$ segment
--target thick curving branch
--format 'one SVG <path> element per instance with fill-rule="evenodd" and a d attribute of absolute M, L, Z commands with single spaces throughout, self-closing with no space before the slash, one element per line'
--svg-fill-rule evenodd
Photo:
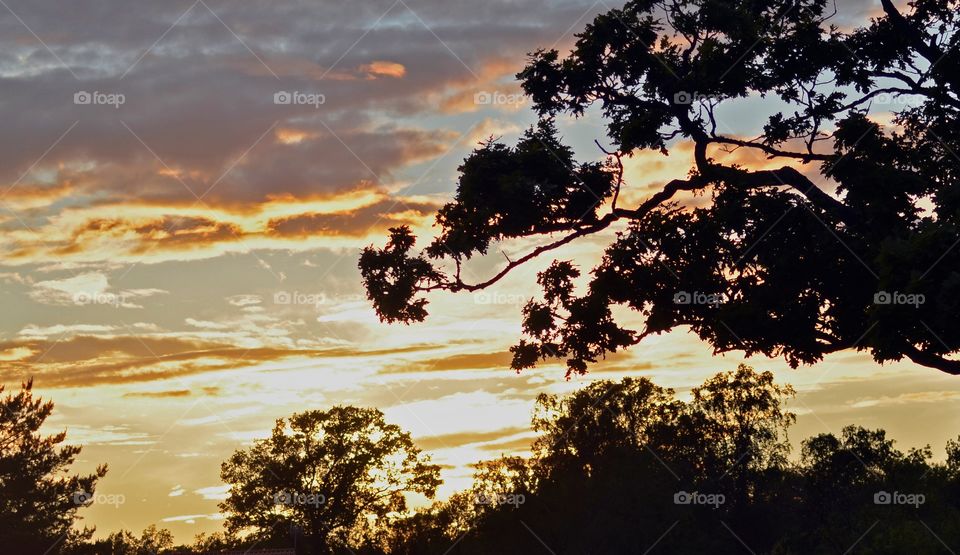
<path fill-rule="evenodd" d="M 930 352 L 921 350 L 911 345 L 905 350 L 905 354 L 914 362 L 923 366 L 939 370 L 951 375 L 960 375 L 960 360 L 951 360 Z"/>
<path fill-rule="evenodd" d="M 855 211 L 850 207 L 829 195 L 803 174 L 791 166 L 784 166 L 778 169 L 770 170 L 749 171 L 720 165 L 710 164 L 703 173 L 732 185 L 738 185 L 749 188 L 772 186 L 787 186 L 791 187 L 800 193 L 815 206 L 831 214 L 839 220 L 849 225 L 854 225 L 858 222 Z"/>
<path fill-rule="evenodd" d="M 608 214 L 594 223 L 584 227 L 580 228 L 560 239 L 534 249 L 525 255 L 508 263 L 502 270 L 492 277 L 480 283 L 470 284 L 463 282 L 458 275 L 453 281 L 423 289 L 428 290 L 444 289 L 452 291 L 474 291 L 481 290 L 499 281 L 516 268 L 546 252 L 554 250 L 579 238 L 599 232 L 605 229 L 615 222 L 624 219 L 638 219 L 649 213 L 661 204 L 672 198 L 677 192 L 694 190 L 707 186 L 707 181 L 698 175 L 686 180 L 673 180 L 666 184 L 663 189 L 655 194 L 635 209 L 625 209 L 615 208 Z"/>

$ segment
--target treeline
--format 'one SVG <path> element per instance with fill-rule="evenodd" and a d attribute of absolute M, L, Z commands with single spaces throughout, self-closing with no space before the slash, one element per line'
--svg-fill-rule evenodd
<path fill-rule="evenodd" d="M 432 497 L 439 483 L 438 470 L 401 429 L 385 422 L 379 410 L 344 407 L 300 413 L 279 421 L 270 437 L 232 455 L 220 472 L 231 490 L 221 509 L 227 516 L 224 532 L 198 537 L 192 546 L 175 546 L 170 532 L 152 526 L 139 535 L 122 530 L 96 542 L 76 528 L 47 553 L 106 555 L 192 554 L 295 546 L 299 554 L 353 553 L 359 555 L 555 554 L 736 553 L 774 554 L 867 553 L 948 553 L 960 549 L 960 442 L 948 442 L 945 462 L 933 462 L 930 448 L 899 451 L 883 431 L 849 426 L 838 435 L 822 434 L 803 440 L 798 457 L 792 457 L 788 431 L 796 416 L 785 408 L 794 390 L 774 383 L 772 374 L 743 367 L 711 377 L 685 400 L 644 378 L 596 382 L 568 396 L 539 395 L 531 424 L 537 435 L 530 458 L 506 457 L 477 464 L 472 488 L 413 512 L 405 501 L 411 491 Z M 11 530 L 25 531 L 29 514 L 18 513 L 4 486 L 0 545 L 10 545 Z M 61 522 L 71 521 L 77 515 L 68 508 Z M 3 442 L 3 458 L 6 462 L 10 444 Z"/>
<path fill-rule="evenodd" d="M 729 553 L 733 554 L 948 553 L 960 548 L 960 443 L 950 441 L 946 463 L 933 463 L 930 448 L 899 451 L 883 431 L 848 426 L 838 435 L 822 434 L 803 440 L 799 458 L 791 461 L 787 431 L 796 418 L 783 407 L 793 389 L 776 386 L 771 375 L 742 366 L 735 371 L 716 375 L 694 391 L 689 401 L 679 401 L 672 392 L 641 378 L 596 383 L 567 397 L 539 396 L 533 425 L 538 434 L 532 459 L 505 458 L 480 465 L 473 489 L 402 522 L 388 534 L 386 554 L 554 553 L 559 554 Z M 477 504 L 482 499 L 499 499 L 495 505 Z"/>

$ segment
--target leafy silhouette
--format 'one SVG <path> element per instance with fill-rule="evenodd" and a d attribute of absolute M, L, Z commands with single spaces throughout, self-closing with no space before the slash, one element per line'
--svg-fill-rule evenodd
<path fill-rule="evenodd" d="M 525 369 L 546 358 L 565 357 L 569 373 L 582 373 L 601 356 L 639 343 L 645 337 L 686 325 L 719 353 L 735 350 L 784 358 L 794 367 L 823 360 L 824 355 L 846 349 L 868 350 L 877 362 L 905 359 L 952 374 L 960 374 L 960 327 L 955 325 L 960 305 L 960 250 L 957 245 L 960 222 L 960 54 L 957 49 L 960 6 L 956 0 L 916 0 L 904 14 L 888 0 L 882 0 L 883 14 L 866 27 L 845 31 L 829 24 L 831 14 L 825 0 L 633 1 L 596 17 L 581 33 L 568 57 L 554 50 L 537 50 L 519 76 L 541 119 L 514 147 L 488 141 L 462 163 L 456 197 L 436 215 L 440 232 L 420 254 L 409 227 L 392 228 L 389 245 L 364 249 L 359 264 L 369 297 L 382 321 L 410 323 L 427 317 L 425 292 L 476 291 L 494 284 L 515 269 L 579 238 L 605 233 L 610 242 L 582 291 L 573 286 L 582 271 L 571 261 L 557 260 L 537 278 L 544 294 L 523 308 L 524 337 L 513 349 L 513 368 Z M 669 181 L 646 200 L 630 207 L 617 204 L 625 184 L 622 159 L 643 151 L 670 153 L 682 142 L 693 145 L 693 164 L 688 174 Z M 558 136 L 552 119 L 559 115 L 582 116 L 590 108 L 604 115 L 612 150 L 604 163 L 579 163 Z M 487 280 L 470 284 L 460 277 L 463 262 L 488 253 L 495 242 L 540 237 L 540 246 L 512 260 Z M 764 99 L 776 109 L 755 138 L 725 134 L 719 115 L 743 98 Z M 730 150 L 784 164 L 776 169 L 753 169 L 717 161 L 717 153 Z M 869 116 L 875 104 L 895 104 L 894 131 Z M 613 315 L 621 305 L 642 314 L 642 329 L 625 328 Z M 705 200 L 692 207 L 682 203 L 683 194 L 698 194 Z"/>
<path fill-rule="evenodd" d="M 788 433 L 796 418 L 787 408 L 796 393 L 790 386 L 777 384 L 770 373 L 743 366 L 717 374 L 683 396 L 644 377 L 595 382 L 568 395 L 541 394 L 535 402 L 531 424 L 536 435 L 528 457 L 504 456 L 476 464 L 472 487 L 413 511 L 404 501 L 405 493 L 418 492 L 431 496 L 439 483 L 436 466 L 430 465 L 405 433 L 385 422 L 379 410 L 350 407 L 300 413 L 278 422 L 272 436 L 234 454 L 223 466 L 224 479 L 232 488 L 222 508 L 228 515 L 225 533 L 199 536 L 192 546 L 173 547 L 169 532 L 150 526 L 140 536 L 121 530 L 102 540 L 71 544 L 67 549 L 50 551 L 72 555 L 211 555 L 215 553 L 279 553 L 283 547 L 299 555 L 450 555 L 554 553 L 558 555 L 671 553 L 689 555 L 700 553 L 794 555 L 838 553 L 938 553 L 960 544 L 960 440 L 948 441 L 946 461 L 933 462 L 930 447 L 900 451 L 884 431 L 852 426 L 807 438 L 793 458 Z M 324 503 L 312 504 L 306 493 L 330 491 Z"/>
<path fill-rule="evenodd" d="M 288 420 L 278 419 L 270 438 L 256 441 L 251 448 L 237 451 L 222 465 L 221 478 L 230 486 L 229 495 L 220 507 L 227 515 L 227 529 L 231 534 L 250 533 L 257 541 L 268 542 L 279 540 L 282 545 L 291 535 L 300 537 L 316 554 L 327 553 L 330 548 L 353 541 L 369 526 L 383 521 L 389 514 L 406 511 L 406 493 L 418 493 L 432 497 L 439 483 L 438 469 L 414 444 L 409 434 L 393 424 L 387 424 L 380 410 L 338 405 L 327 411 L 310 411 L 294 414 Z"/>
<path fill-rule="evenodd" d="M 81 530 L 74 528 L 79 509 L 93 502 L 96 482 L 108 472 L 105 465 L 99 466 L 94 473 L 86 475 L 71 475 L 67 470 L 82 450 L 80 446 L 62 445 L 66 438 L 66 431 L 47 436 L 38 432 L 53 411 L 55 403 L 34 397 L 32 379 L 23 384 L 17 393 L 7 393 L 0 401 L 0 545 L 5 549 L 15 548 L 15 553 L 27 555 L 51 553 L 65 545 L 81 542 L 92 535 L 94 529 L 86 528 Z M 0 385 L 0 393 L 4 392 L 4 386 Z"/>
<path fill-rule="evenodd" d="M 173 534 L 168 530 L 159 528 L 155 525 L 149 525 L 138 537 L 133 533 L 127 530 L 120 530 L 110 534 L 107 538 L 80 545 L 76 545 L 67 551 L 67 555 L 158 555 L 162 553 L 171 553 L 174 547 Z"/>
<path fill-rule="evenodd" d="M 947 461 L 933 464 L 929 448 L 900 452 L 883 431 L 849 426 L 838 436 L 827 432 L 804 441 L 799 459 L 790 461 L 786 434 L 795 417 L 784 408 L 794 394 L 791 388 L 773 383 L 772 376 L 742 365 L 735 371 L 718 374 L 693 391 L 689 401 L 678 400 L 673 392 L 642 378 L 597 382 L 568 396 L 540 395 L 533 423 L 539 432 L 531 459 L 503 458 L 478 465 L 474 487 L 394 525 L 383 553 L 404 554 L 555 553 L 559 555 L 589 553 L 763 554 L 890 553 L 938 553 L 960 541 L 960 503 L 959 442 L 949 442 Z M 499 493 L 493 504 L 476 492 Z"/>

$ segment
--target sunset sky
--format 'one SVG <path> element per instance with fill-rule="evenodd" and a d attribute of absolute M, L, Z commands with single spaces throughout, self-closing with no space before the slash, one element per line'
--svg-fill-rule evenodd
<path fill-rule="evenodd" d="M 711 357 L 710 348 L 683 330 L 649 340 L 592 368 L 587 377 L 564 381 L 564 368 L 548 364 L 518 375 L 509 369 L 508 347 L 520 337 L 520 307 L 537 292 L 533 278 L 552 258 L 524 267 L 482 294 L 433 294 L 427 322 L 409 326 L 380 324 L 364 297 L 356 264 L 360 247 L 384 244 L 387 228 L 406 223 L 427 240 L 435 211 L 455 190 L 458 164 L 480 141 L 493 135 L 511 144 L 535 118 L 514 77 L 530 52 L 540 47 L 567 50 L 590 18 L 619 4 L 584 0 L 368 0 L 243 2 L 174 0 L 153 2 L 0 0 L 0 296 L 0 380 L 9 390 L 33 375 L 38 392 L 57 403 L 48 431 L 68 429 L 68 441 L 85 446 L 76 470 L 110 465 L 97 494 L 122 496 L 123 504 L 99 503 L 80 512 L 99 535 L 156 523 L 184 542 L 223 525 L 216 504 L 225 494 L 218 467 L 231 452 L 266 434 L 276 418 L 342 403 L 377 407 L 410 432 L 444 469 L 442 497 L 469 484 L 470 462 L 527 451 L 532 400 L 541 392 L 567 392 L 589 381 L 643 375 L 684 394 L 712 373 L 736 368 L 742 356 Z M 792 442 L 853 423 L 887 429 L 901 448 L 930 444 L 938 458 L 960 426 L 960 380 L 908 363 L 878 366 L 866 355 L 847 350 L 815 366 L 792 370 L 781 360 L 752 359 L 747 362 L 798 388 Z M 668 156 L 648 152 L 629 160 L 621 206 L 641 201 L 671 178 L 683 177 L 692 164 L 692 149 L 681 142 Z M 605 126 L 596 113 L 577 120 L 562 117 L 557 126 L 582 160 L 600 159 Z M 720 116 L 723 133 L 749 137 L 776 107 L 762 98 L 735 101 Z M 596 262 L 609 234 L 573 244 L 555 255 L 588 269 Z M 842 1 L 835 22 L 843 28 L 863 23 L 880 9 L 874 0 Z M 480 282 L 507 261 L 497 253 L 467 266 L 466 276 Z M 769 161 L 717 151 L 712 155 L 758 168 Z M 532 242 L 503 244 L 499 250 L 512 259 L 536 245 Z M 880 106 L 871 117 L 888 125 L 890 108 Z M 813 165 L 801 170 L 823 182 Z"/>

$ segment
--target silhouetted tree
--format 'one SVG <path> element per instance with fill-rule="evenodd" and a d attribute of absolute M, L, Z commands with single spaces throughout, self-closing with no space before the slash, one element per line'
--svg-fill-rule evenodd
<path fill-rule="evenodd" d="M 235 539 L 230 537 L 223 532 L 210 533 L 212 534 L 201 533 L 196 536 L 193 544 L 188 548 L 182 550 L 188 553 L 203 553 L 221 551 L 231 548 L 235 548 L 240 546 L 240 542 Z"/>
<path fill-rule="evenodd" d="M 410 513 L 402 502 L 404 492 L 432 493 L 439 482 L 436 470 L 397 427 L 385 424 L 379 411 L 346 407 L 302 413 L 277 423 L 273 436 L 236 453 L 223 465 L 224 479 L 233 486 L 222 508 L 228 512 L 227 533 L 199 537 L 192 547 L 172 548 L 169 532 L 150 526 L 139 538 L 125 530 L 69 550 L 69 555 L 183 555 L 290 545 L 290 528 L 301 530 L 299 552 L 332 552 L 356 555 L 523 555 L 548 551 L 560 555 L 591 553 L 641 554 L 659 552 L 692 555 L 701 553 L 795 555 L 839 553 L 938 553 L 960 546 L 960 439 L 947 442 L 945 462 L 933 462 L 930 447 L 900 451 L 884 431 L 848 426 L 838 435 L 823 433 L 804 440 L 799 458 L 791 460 L 787 431 L 796 418 L 785 408 L 795 391 L 774 381 L 772 374 L 743 366 L 713 376 L 681 397 L 645 378 L 595 382 L 567 395 L 540 395 L 531 421 L 537 434 L 529 458 L 505 456 L 476 464 L 472 487 Z M 346 515 L 329 503 L 337 498 L 347 510 L 376 507 Z M 314 505 L 310 493 L 335 492 Z"/>
<path fill-rule="evenodd" d="M 383 521 L 390 513 L 401 513 L 407 510 L 405 494 L 418 493 L 432 497 L 439 483 L 439 470 L 414 444 L 409 433 L 392 424 L 387 424 L 380 410 L 338 405 L 327 411 L 310 411 L 294 414 L 287 420 L 279 419 L 270 438 L 255 441 L 251 448 L 236 451 L 222 466 L 221 477 L 230 486 L 229 495 L 220 507 L 227 515 L 227 529 L 230 534 L 249 532 L 268 542 L 287 539 L 293 530 L 299 530 L 315 555 L 329 552 L 332 547 L 345 544 L 373 519 Z"/>
<path fill-rule="evenodd" d="M 54 403 L 34 397 L 31 380 L 21 385 L 20 392 L 6 394 L 0 401 L 0 547 L 26 555 L 59 553 L 63 547 L 90 537 L 92 529 L 77 530 L 73 527 L 78 518 L 77 511 L 91 501 L 98 480 L 106 474 L 107 466 L 99 466 L 93 474 L 73 475 L 67 471 L 83 448 L 75 445 L 62 445 L 66 438 L 66 431 L 46 436 L 38 431 L 53 411 Z M 0 385 L 0 393 L 4 392 L 4 386 Z"/>
<path fill-rule="evenodd" d="M 595 382 L 567 396 L 540 394 L 535 405 L 532 427 L 540 435 L 532 447 L 537 457 L 545 463 L 547 473 L 561 471 L 569 467 L 578 472 L 592 473 L 599 461 L 625 449 L 632 450 L 656 441 L 653 437 L 673 433 L 673 428 L 683 405 L 673 398 L 673 390 L 658 387 L 646 378 L 627 378 L 619 382 Z"/>
<path fill-rule="evenodd" d="M 383 321 L 419 322 L 426 317 L 426 291 L 475 291 L 490 286 L 518 267 L 582 237 L 618 230 L 582 292 L 573 286 L 582 271 L 571 261 L 556 261 L 538 276 L 544 295 L 523 308 L 524 338 L 513 349 L 513 368 L 524 369 L 545 358 L 565 357 L 569 372 L 581 373 L 600 357 L 680 326 L 688 326 L 719 353 L 735 350 L 784 357 L 793 366 L 816 363 L 829 353 L 847 349 L 868 350 L 876 361 L 903 360 L 960 375 L 960 330 L 955 321 L 960 308 L 960 156 L 960 4 L 955 0 L 916 0 L 904 14 L 889 0 L 882 0 L 883 15 L 864 27 L 845 32 L 832 24 L 826 0 L 632 0 L 593 19 L 565 59 L 555 50 L 538 50 L 518 77 L 542 119 L 512 147 L 488 141 L 463 162 L 455 199 L 437 213 L 438 235 L 421 254 L 412 252 L 415 240 L 408 227 L 393 228 L 386 248 L 367 247 L 358 262 L 370 300 Z M 621 159 L 644 151 L 669 153 L 682 141 L 694 146 L 690 172 L 670 181 L 646 200 L 628 207 L 617 203 L 626 187 Z M 552 118 L 558 115 L 580 116 L 593 108 L 604 116 L 613 150 L 606 163 L 580 163 L 558 137 Z M 487 255 L 496 242 L 540 237 L 540 246 L 511 260 L 490 279 L 470 284 L 461 278 L 462 265 L 472 257 Z M 749 96 L 752 102 L 767 102 L 772 115 L 752 139 L 726 132 L 721 122 L 729 106 Z M 718 151 L 731 150 L 784 163 L 781 168 L 756 170 L 717 161 Z M 613 315 L 618 306 L 628 307 L 646 318 L 643 329 L 625 328 Z M 893 130 L 869 117 L 875 103 L 896 106 Z M 702 196 L 694 207 L 681 204 L 684 194 Z"/>
<path fill-rule="evenodd" d="M 533 417 L 538 434 L 531 459 L 505 458 L 478 464 L 473 487 L 410 518 L 397 522 L 386 552 L 407 555 L 525 554 L 550 551 L 559 555 L 587 553 L 641 554 L 650 552 L 739 554 L 747 552 L 791 555 L 854 552 L 877 553 L 936 553 L 960 540 L 957 458 L 959 442 L 949 442 L 946 463 L 932 463 L 929 448 L 900 452 L 882 431 L 848 426 L 839 437 L 824 433 L 805 441 L 800 459 L 790 463 L 787 430 L 795 418 L 784 408 L 794 390 L 775 383 L 771 374 L 743 367 L 715 375 L 693 390 L 687 402 L 674 397 L 674 393 L 642 378 L 597 382 L 565 396 L 541 395 Z M 523 492 L 522 502 L 510 503 L 510 492 Z"/>
<path fill-rule="evenodd" d="M 124 529 L 111 533 L 107 538 L 76 546 L 69 551 L 69 555 L 161 555 L 165 553 L 178 553 L 174 549 L 173 535 L 169 530 L 160 528 L 155 525 L 151 525 L 143 530 L 139 537 L 130 531 Z M 180 553 L 191 553 L 192 550 L 182 549 Z"/>
<path fill-rule="evenodd" d="M 950 494 L 960 483 L 948 474 L 948 464 L 930 464 L 930 448 L 899 451 L 883 430 L 870 430 L 855 426 L 847 426 L 838 437 L 832 434 L 821 434 L 804 441 L 800 472 L 802 483 L 803 508 L 797 516 L 801 524 L 783 544 L 792 546 L 790 553 L 823 553 L 849 549 L 855 543 L 858 551 L 870 553 L 937 552 L 943 549 L 942 540 L 953 546 L 960 537 L 960 529 L 956 525 L 960 498 Z M 917 504 L 882 498 L 886 495 L 922 495 L 924 499 Z"/>
<path fill-rule="evenodd" d="M 412 515 L 397 519 L 387 526 L 380 529 L 377 541 L 383 552 L 392 555 L 409 555 L 440 554 L 450 549 L 462 535 L 470 530 L 463 524 L 472 523 L 469 519 L 473 514 L 468 494 L 464 492 L 455 493 L 449 500 L 435 502 L 432 506 L 419 509 Z"/>
<path fill-rule="evenodd" d="M 692 391 L 693 397 L 690 407 L 693 417 L 685 425 L 694 426 L 703 441 L 698 450 L 702 457 L 700 465 L 706 475 L 728 477 L 735 485 L 734 490 L 739 498 L 731 498 L 732 502 L 744 503 L 753 492 L 754 481 L 762 474 L 785 469 L 790 448 L 786 430 L 796 421 L 795 414 L 783 410 L 783 402 L 795 394 L 791 386 L 777 386 L 771 372 L 758 373 L 748 366 L 740 365 L 736 371 L 717 374 Z"/>

